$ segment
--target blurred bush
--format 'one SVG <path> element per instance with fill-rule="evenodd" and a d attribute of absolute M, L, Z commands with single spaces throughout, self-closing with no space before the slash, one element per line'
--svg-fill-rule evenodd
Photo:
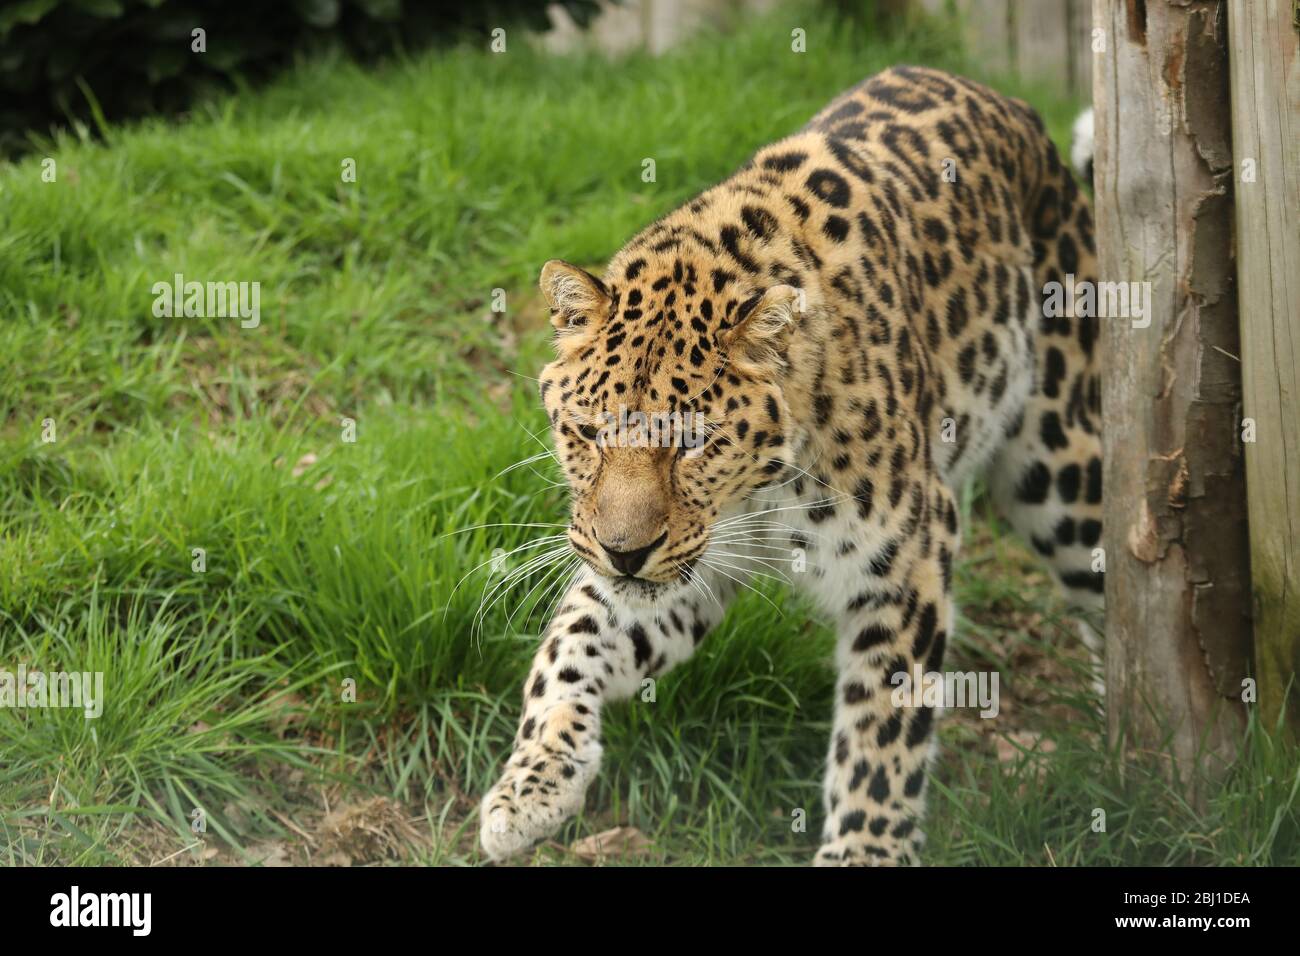
<path fill-rule="evenodd" d="M 550 27 L 545 7 L 553 0 L 485 0 L 458 4 L 421 0 L 8 0 L 0 6 L 0 149 L 10 153 L 22 146 L 28 130 L 41 133 L 72 120 L 108 120 L 182 110 L 208 89 L 228 88 L 236 78 L 253 81 L 267 77 L 299 51 L 334 43 L 362 60 L 471 35 L 486 36 L 496 27 L 521 26 L 540 31 Z M 598 10 L 598 0 L 557 0 L 580 26 L 586 26 Z M 205 52 L 195 52 L 199 30 L 204 31 Z"/>

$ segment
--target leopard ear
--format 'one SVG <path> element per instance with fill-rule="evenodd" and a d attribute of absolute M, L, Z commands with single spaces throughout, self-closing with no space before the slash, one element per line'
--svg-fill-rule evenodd
<path fill-rule="evenodd" d="M 551 311 L 551 322 L 560 333 L 576 331 L 593 323 L 607 312 L 611 301 L 608 291 L 601 280 L 582 269 L 560 259 L 551 259 L 543 265 L 540 278 L 541 291 Z"/>
<path fill-rule="evenodd" d="M 739 304 L 725 337 L 726 344 L 732 352 L 732 361 L 762 365 L 774 362 L 784 366 L 788 335 L 802 311 L 803 293 L 792 286 L 783 284 L 771 287 Z"/>

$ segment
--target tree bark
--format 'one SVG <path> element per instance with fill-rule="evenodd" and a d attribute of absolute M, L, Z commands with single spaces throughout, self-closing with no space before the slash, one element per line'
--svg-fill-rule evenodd
<path fill-rule="evenodd" d="M 1173 757 L 1175 771 L 1192 779 L 1207 755 L 1213 770 L 1234 758 L 1245 714 L 1241 687 L 1250 670 L 1249 558 L 1243 459 L 1240 431 L 1241 376 L 1232 241 L 1233 221 L 1226 12 L 1222 0 L 1094 0 L 1094 18 L 1107 40 L 1095 63 L 1097 240 L 1101 281 L 1149 283 L 1148 315 L 1144 319 L 1102 318 L 1105 500 L 1107 718 L 1112 738 Z"/>
<path fill-rule="evenodd" d="M 1243 416 L 1255 430 L 1245 449 L 1255 626 L 1255 653 L 1260 702 L 1267 727 L 1275 726 L 1281 716 L 1293 735 L 1300 735 L 1300 688 L 1290 687 L 1300 666 L 1300 223 L 1300 38 L 1290 0 L 1229 0 L 1229 21 L 1239 292 L 1244 397 Z"/>

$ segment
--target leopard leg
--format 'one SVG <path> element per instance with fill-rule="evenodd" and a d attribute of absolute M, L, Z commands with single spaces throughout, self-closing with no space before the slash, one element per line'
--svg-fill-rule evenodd
<path fill-rule="evenodd" d="M 487 855 L 494 860 L 506 858 L 549 836 L 582 808 L 586 789 L 596 775 L 601 758 L 600 727 L 603 703 L 633 696 L 647 677 L 655 677 L 689 657 L 707 632 L 721 617 L 728 590 L 714 583 L 707 598 L 698 590 L 684 588 L 648 607 L 617 601 L 600 577 L 592 575 L 572 586 L 546 631 L 525 684 L 523 713 L 511 756 L 506 760 L 500 779 L 482 800 L 480 842 Z"/>
<path fill-rule="evenodd" d="M 1034 334 L 1036 381 L 1021 413 L 1007 431 L 1005 444 L 993 460 L 988 477 L 992 496 L 1003 516 L 1049 565 L 1070 604 L 1088 613 L 1080 622 L 1080 632 L 1100 665 L 1101 641 L 1093 625 L 1101 625 L 1104 614 L 1104 556 L 1102 537 L 1102 460 L 1100 390 L 1099 320 L 1078 307 L 1083 300 L 1066 301 L 1064 310 L 1045 310 L 1048 290 L 1070 283 L 1094 284 L 1098 277 L 1089 201 L 1077 188 L 1069 171 L 1058 166 L 1050 205 L 1040 220 L 1026 223 L 1032 232 L 1036 293 L 1032 298 L 1029 322 Z"/>
<path fill-rule="evenodd" d="M 873 535 L 877 545 L 852 565 L 854 577 L 840 594 L 848 594 L 838 611 L 837 680 L 834 724 L 824 791 L 826 818 L 823 841 L 815 860 L 817 865 L 898 865 L 916 863 L 923 838 L 921 827 L 927 770 L 933 751 L 932 730 L 937 708 L 895 701 L 896 675 L 939 671 L 954 615 L 951 594 L 952 565 L 959 544 L 956 508 L 951 492 L 934 478 L 921 503 L 883 538 Z"/>

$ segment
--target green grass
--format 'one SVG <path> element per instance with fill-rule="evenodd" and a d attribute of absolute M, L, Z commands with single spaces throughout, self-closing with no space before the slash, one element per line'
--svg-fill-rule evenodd
<path fill-rule="evenodd" d="M 645 223 L 729 172 L 760 145 L 795 129 L 840 89 L 893 62 L 924 62 L 964 72 L 1034 101 L 1062 145 L 1077 103 L 980 70 L 934 25 L 886 41 L 843 28 L 806 10 L 753 21 L 727 36 L 704 35 L 661 59 L 544 58 L 515 43 L 504 57 L 464 48 L 368 71 L 331 59 L 308 62 L 267 90 L 211 102 L 183 122 L 105 129 L 105 143 L 68 136 L 0 174 L 0 664 L 106 672 L 106 713 L 90 722 L 77 712 L 0 710 L 0 864 L 262 860 L 276 853 L 318 859 L 340 844 L 358 861 L 474 862 L 475 804 L 507 751 L 542 608 L 502 601 L 472 626 L 488 577 L 471 569 L 547 530 L 492 525 L 562 521 L 565 497 L 539 467 L 502 472 L 546 440 L 530 380 L 547 355 L 544 314 L 531 290 L 539 264 L 553 255 L 596 265 Z M 1246 761 L 1197 808 L 1157 772 L 1105 747 L 1103 723 L 1066 617 L 1033 565 L 968 496 L 975 536 L 957 576 L 964 618 L 954 661 L 999 669 L 1015 708 L 992 726 L 950 720 L 931 815 L 930 862 L 951 864 L 1300 863 L 1297 753 L 1252 724 Z M 606 767 L 583 817 L 568 826 L 557 843 L 628 822 L 655 840 L 643 863 L 805 863 L 816 847 L 831 696 L 830 637 L 793 598 L 771 591 L 742 601 L 689 664 L 659 682 L 657 701 L 613 707 L 606 726 Z M 180 271 L 188 278 L 261 282 L 262 327 L 246 331 L 232 319 L 155 319 L 151 286 Z M 379 795 L 402 821 L 388 846 L 357 849 L 330 814 Z M 994 731 L 1043 734 L 1057 749 L 1047 758 L 996 759 Z M 809 54 L 788 53 L 791 23 L 808 29 Z M 42 157 L 57 160 L 57 182 L 40 181 Z M 357 183 L 339 181 L 344 158 L 357 160 Z M 656 159 L 657 183 L 641 182 L 643 158 Z M 561 864 L 573 858 L 549 845 L 537 857 Z M 491 312 L 493 289 L 506 290 L 506 312 Z M 1107 832 L 1091 831 L 1094 809 L 1107 811 Z M 342 441 L 344 417 L 356 421 L 356 442 Z M 57 441 L 41 442 L 44 419 L 54 419 Z"/>

